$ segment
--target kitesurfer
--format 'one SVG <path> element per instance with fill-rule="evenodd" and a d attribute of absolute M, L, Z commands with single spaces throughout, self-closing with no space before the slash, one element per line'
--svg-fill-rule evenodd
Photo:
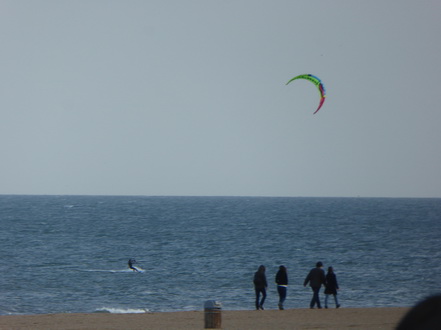
<path fill-rule="evenodd" d="M 137 269 L 132 265 L 136 263 L 136 260 L 134 259 L 129 259 L 128 264 L 129 269 L 133 269 L 131 270 L 138 272 L 138 269 Z"/>

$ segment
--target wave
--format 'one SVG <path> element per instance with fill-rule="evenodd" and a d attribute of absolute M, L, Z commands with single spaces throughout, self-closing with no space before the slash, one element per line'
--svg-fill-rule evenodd
<path fill-rule="evenodd" d="M 138 313 L 136 314 L 143 313 L 149 313 L 150 311 L 146 308 L 121 308 L 107 307 L 103 307 L 98 309 L 97 310 L 96 308 L 95 313 L 103 313 L 122 314 L 129 314 Z"/>

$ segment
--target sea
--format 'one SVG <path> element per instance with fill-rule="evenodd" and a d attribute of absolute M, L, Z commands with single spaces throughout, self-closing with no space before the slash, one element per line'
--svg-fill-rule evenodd
<path fill-rule="evenodd" d="M 338 295 L 342 307 L 390 307 L 411 306 L 428 296 L 441 293 L 441 199 L 389 198 L 187 197 L 105 196 L 38 196 L 0 195 L 0 315 L 56 313 L 142 313 L 203 310 L 206 301 L 215 300 L 226 310 L 254 310 L 253 274 L 260 265 L 265 265 L 268 284 L 268 292 L 265 309 L 277 309 L 278 296 L 274 279 L 280 264 L 288 268 L 289 285 L 285 308 L 308 308 L 313 291 L 302 284 L 308 272 L 319 261 L 334 268 L 340 288 Z M 139 272 L 128 269 L 127 261 L 135 258 Z M 334 308 L 332 298 L 330 308 Z"/>

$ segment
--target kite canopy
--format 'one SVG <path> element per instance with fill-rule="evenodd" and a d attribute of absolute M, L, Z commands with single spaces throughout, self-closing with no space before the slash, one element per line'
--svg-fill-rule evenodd
<path fill-rule="evenodd" d="M 286 84 L 287 85 L 293 81 L 299 79 L 305 79 L 310 81 L 314 84 L 315 84 L 319 91 L 320 96 L 320 100 L 319 105 L 314 114 L 318 112 L 322 106 L 325 100 L 326 96 L 326 92 L 325 88 L 323 84 L 319 78 L 313 75 L 309 74 L 303 74 L 295 77 L 288 81 Z"/>

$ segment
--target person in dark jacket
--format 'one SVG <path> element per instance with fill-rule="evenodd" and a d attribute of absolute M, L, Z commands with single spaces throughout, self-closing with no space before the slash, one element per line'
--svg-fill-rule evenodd
<path fill-rule="evenodd" d="M 258 309 L 264 310 L 263 305 L 266 298 L 266 296 L 267 282 L 265 273 L 266 269 L 264 265 L 260 265 L 257 272 L 255 272 L 253 281 L 255 290 L 256 298 L 256 310 L 260 310 Z M 260 294 L 262 294 L 262 298 L 259 302 Z"/>
<path fill-rule="evenodd" d="M 325 273 L 323 269 L 322 270 L 323 265 L 320 261 L 316 263 L 316 267 L 310 270 L 310 271 L 305 279 L 304 284 L 305 288 L 309 282 L 309 284 L 313 291 L 313 295 L 312 299 L 310 303 L 310 308 L 313 309 L 316 303 L 319 310 L 321 307 L 319 296 L 319 292 L 322 285 L 325 285 L 326 281 Z"/>
<path fill-rule="evenodd" d="M 288 281 L 287 270 L 285 266 L 281 265 L 279 268 L 279 270 L 276 275 L 275 280 L 276 283 L 279 296 L 279 302 L 278 304 L 279 310 L 284 310 L 283 304 L 286 298 L 287 292 Z"/>
<path fill-rule="evenodd" d="M 325 308 L 328 308 L 328 299 L 331 293 L 334 297 L 336 308 L 340 308 L 340 304 L 338 302 L 337 294 L 337 290 L 339 290 L 339 288 L 336 276 L 333 270 L 333 267 L 328 267 L 328 271 L 326 275 L 325 300 Z"/>

